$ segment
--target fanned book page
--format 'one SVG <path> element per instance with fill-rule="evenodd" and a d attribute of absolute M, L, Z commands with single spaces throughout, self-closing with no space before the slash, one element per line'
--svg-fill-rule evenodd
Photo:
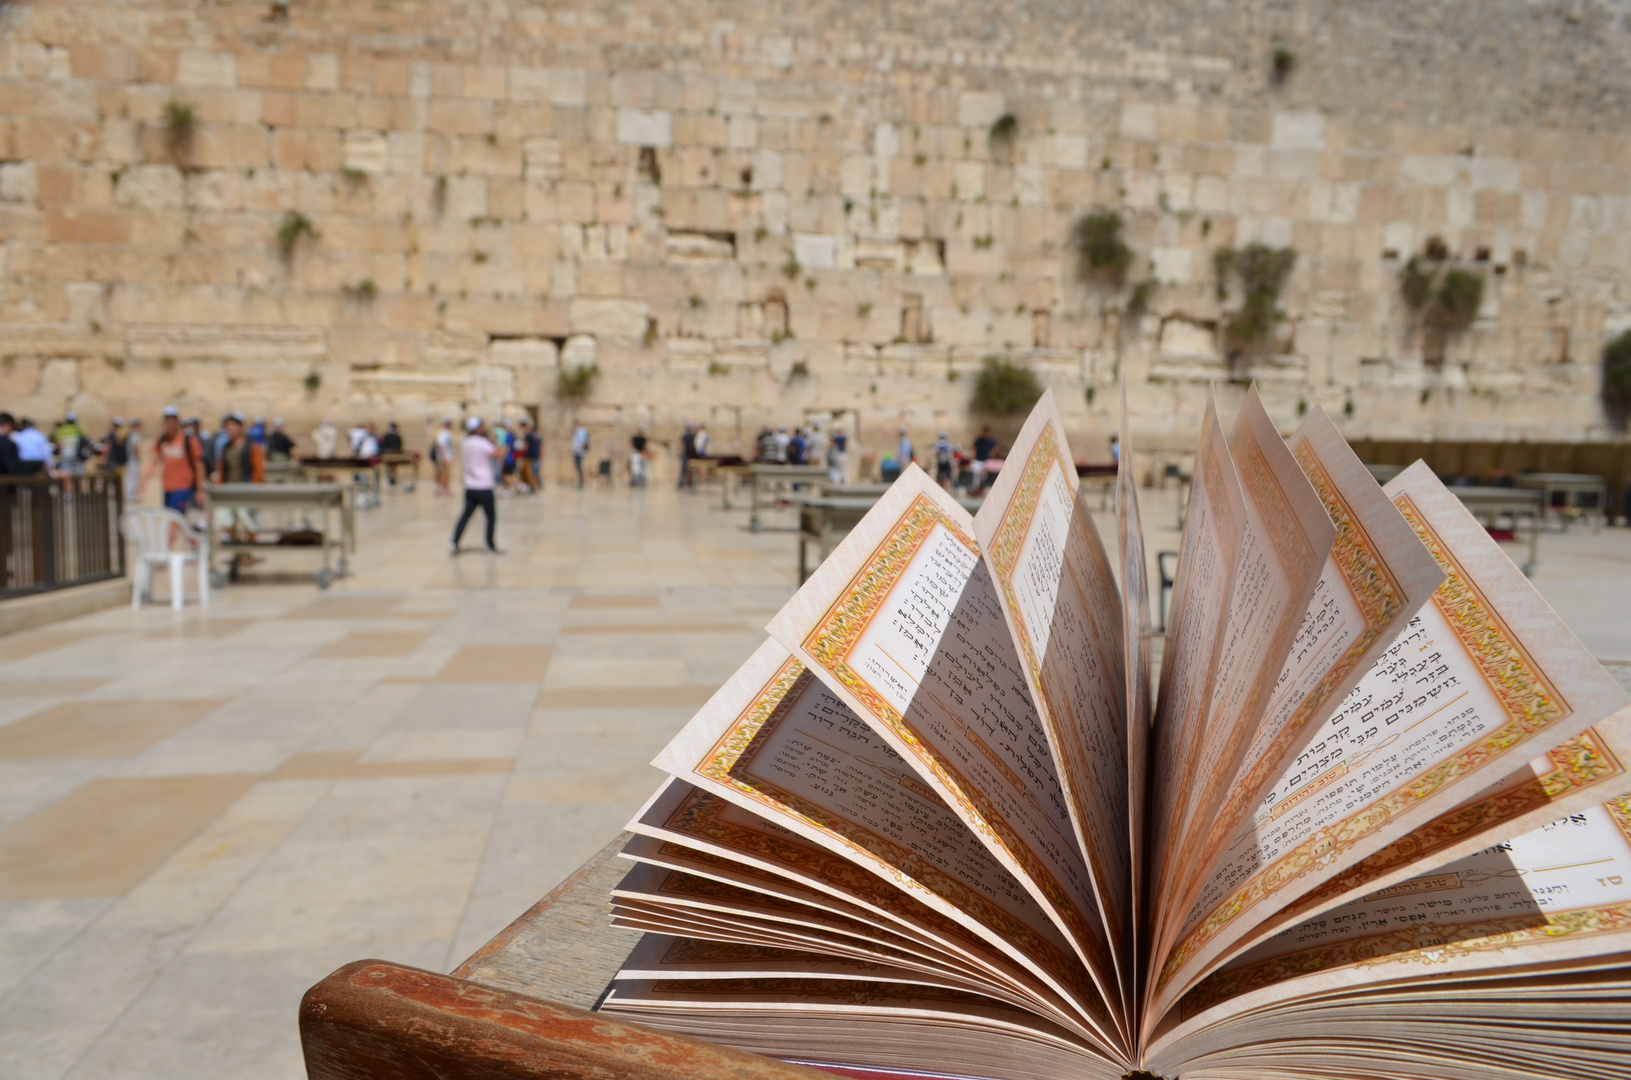
<path fill-rule="evenodd" d="M 1451 493 L 1420 462 L 1380 489 L 1319 409 L 1283 439 L 1253 390 L 1227 428 L 1212 403 L 1201 428 L 1156 693 L 1133 429 L 1124 406 L 1113 518 L 1117 551 L 1106 549 L 1051 395 L 1035 406 L 976 516 L 910 467 L 770 623 L 769 638 L 654 761 L 670 777 L 630 824 L 630 872 L 611 897 L 614 922 L 645 934 L 599 1006 L 610 1013 L 779 1058 L 841 1071 L 989 1079 L 1118 1077 L 1140 1069 L 1170 1078 L 1631 1078 L 1631 716 L 1625 696 Z"/>

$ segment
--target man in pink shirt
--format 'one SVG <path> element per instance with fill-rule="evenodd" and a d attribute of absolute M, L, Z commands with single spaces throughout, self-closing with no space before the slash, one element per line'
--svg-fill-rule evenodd
<path fill-rule="evenodd" d="M 464 491 L 464 507 L 449 545 L 450 554 L 458 554 L 461 535 L 478 506 L 484 511 L 486 519 L 486 546 L 491 553 L 501 554 L 495 542 L 496 510 L 494 494 L 494 475 L 499 470 L 504 452 L 487 437 L 480 418 L 471 416 L 466 422 L 467 434 L 461 445 L 462 478 Z"/>

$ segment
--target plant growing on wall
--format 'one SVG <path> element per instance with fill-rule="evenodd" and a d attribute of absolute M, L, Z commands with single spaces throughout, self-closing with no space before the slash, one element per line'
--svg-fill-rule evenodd
<path fill-rule="evenodd" d="M 557 394 L 561 400 L 577 402 L 586 399 L 592 390 L 593 385 L 600 372 L 597 362 L 584 365 L 580 365 L 570 369 L 564 369 L 559 372 L 557 383 Z"/>
<path fill-rule="evenodd" d="M 1606 344 L 1602 352 L 1602 383 L 1600 392 L 1606 415 L 1613 426 L 1620 431 L 1625 431 L 1631 418 L 1631 329 L 1620 334 Z"/>
<path fill-rule="evenodd" d="M 1035 374 L 1029 368 L 995 356 L 985 358 L 982 368 L 975 381 L 971 403 L 973 411 L 998 416 L 1010 416 L 1028 411 L 1042 395 L 1043 389 Z"/>
<path fill-rule="evenodd" d="M 1071 247 L 1078 257 L 1078 273 L 1084 281 L 1108 284 L 1119 287 L 1124 283 L 1134 258 L 1132 250 L 1122 237 L 1124 221 L 1120 213 L 1113 210 L 1097 210 L 1081 216 L 1076 222 L 1072 232 Z"/>
<path fill-rule="evenodd" d="M 1294 53 L 1283 44 L 1277 44 L 1271 55 L 1271 78 L 1274 86 L 1282 86 L 1288 81 L 1296 66 L 1296 58 Z"/>
<path fill-rule="evenodd" d="M 190 156 L 196 125 L 194 110 L 192 105 L 170 100 L 166 105 L 164 112 L 164 126 L 166 147 L 170 156 L 178 165 L 182 163 Z"/>
<path fill-rule="evenodd" d="M 1398 278 L 1400 294 L 1407 307 L 1430 328 L 1449 333 L 1461 332 L 1470 327 L 1475 320 L 1484 295 L 1485 279 L 1481 273 L 1461 266 L 1449 265 L 1449 251 L 1443 240 L 1435 236 L 1426 241 L 1422 253 L 1412 256 L 1400 270 Z"/>
<path fill-rule="evenodd" d="M 285 262 L 291 261 L 297 246 L 303 238 L 315 241 L 320 236 L 309 218 L 299 211 L 289 210 L 282 218 L 276 234 L 277 246 Z"/>
<path fill-rule="evenodd" d="M 341 293 L 349 300 L 360 303 L 372 302 L 376 297 L 378 290 L 374 281 L 370 278 L 362 280 L 354 285 L 341 285 Z"/>
<path fill-rule="evenodd" d="M 1227 299 L 1231 280 L 1239 282 L 1241 297 L 1240 307 L 1223 319 L 1220 329 L 1225 350 L 1231 357 L 1263 351 L 1271 342 L 1275 326 L 1284 316 L 1279 307 L 1280 295 L 1295 265 L 1297 254 L 1293 248 L 1273 248 L 1257 242 L 1240 249 L 1222 247 L 1213 253 L 1219 300 Z"/>

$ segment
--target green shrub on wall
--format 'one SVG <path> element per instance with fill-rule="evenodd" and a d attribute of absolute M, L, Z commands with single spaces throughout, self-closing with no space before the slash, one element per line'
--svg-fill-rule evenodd
<path fill-rule="evenodd" d="M 1276 324 L 1284 317 L 1279 307 L 1279 297 L 1296 263 L 1297 253 L 1294 248 L 1273 248 L 1257 242 L 1240 249 L 1222 248 L 1213 253 L 1219 299 L 1227 299 L 1230 280 L 1238 281 L 1242 298 L 1239 309 L 1223 317 L 1220 329 L 1225 350 L 1232 356 L 1263 351 L 1271 342 Z"/>
<path fill-rule="evenodd" d="M 1034 373 L 1027 367 L 994 356 L 987 357 L 975 382 L 971 404 L 975 412 L 998 416 L 1010 416 L 1028 411 L 1043 394 L 1043 388 Z"/>
<path fill-rule="evenodd" d="M 1074 225 L 1071 246 L 1077 256 L 1079 273 L 1084 281 L 1103 283 L 1119 287 L 1124 284 L 1134 257 L 1132 250 L 1122 237 L 1124 219 L 1119 212 L 1112 210 L 1097 210 L 1084 215 Z"/>

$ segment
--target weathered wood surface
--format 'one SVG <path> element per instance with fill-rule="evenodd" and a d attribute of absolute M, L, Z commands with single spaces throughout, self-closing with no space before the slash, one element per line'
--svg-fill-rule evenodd
<path fill-rule="evenodd" d="M 610 891 L 634 865 L 616 856 L 629 838 L 622 833 L 518 919 L 452 972 L 454 976 L 485 985 L 583 1008 L 592 1008 L 642 934 L 638 932 L 610 924 Z"/>
<path fill-rule="evenodd" d="M 738 1080 L 814 1080 L 825 1075 L 765 1058 L 459 979 L 381 961 L 362 961 L 343 967 L 308 991 L 300 1007 L 300 1027 L 309 1080 L 613 1080 L 675 1080 L 705 1076 Z"/>

